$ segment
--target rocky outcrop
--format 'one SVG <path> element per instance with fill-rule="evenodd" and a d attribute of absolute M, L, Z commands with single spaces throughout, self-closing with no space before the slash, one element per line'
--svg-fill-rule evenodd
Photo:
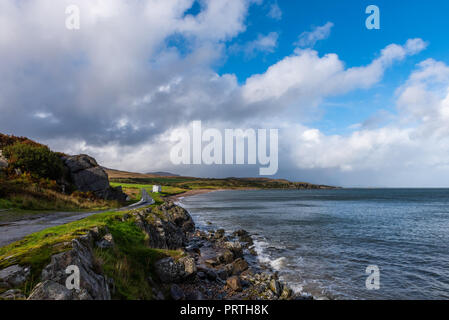
<path fill-rule="evenodd" d="M 22 286 L 26 281 L 30 274 L 30 268 L 17 265 L 13 265 L 0 271 L 0 288 L 14 288 Z"/>
<path fill-rule="evenodd" d="M 189 232 L 193 232 L 195 229 L 195 225 L 189 213 L 183 208 L 179 206 L 175 205 L 173 201 L 168 201 L 159 207 L 159 208 L 167 219 L 181 229 L 185 233 Z"/>
<path fill-rule="evenodd" d="M 28 299 L 31 300 L 111 300 L 111 295 L 109 287 L 110 281 L 99 271 L 92 252 L 94 245 L 100 241 L 104 240 L 105 237 L 101 237 L 101 232 L 97 230 L 89 231 L 86 235 L 72 241 L 72 250 L 52 256 L 51 261 L 42 271 L 41 277 L 41 281 L 33 290 Z M 76 266 L 79 270 L 80 285 L 79 290 L 75 289 L 69 290 L 66 286 L 68 275 L 66 271 L 69 266 Z"/>
<path fill-rule="evenodd" d="M 73 240 L 71 250 L 52 256 L 51 261 L 42 271 L 40 281 L 32 291 L 28 299 L 33 300 L 107 300 L 111 299 L 112 280 L 107 278 L 96 263 L 93 253 L 94 248 L 113 249 L 115 245 L 112 234 L 106 228 L 102 230 L 95 228 L 85 235 Z M 176 206 L 172 203 L 165 203 L 159 207 L 137 210 L 123 216 L 122 221 L 132 220 L 147 236 L 149 247 L 164 249 L 181 249 L 187 244 L 189 230 L 194 230 L 194 224 L 188 212 L 182 208 Z M 178 259 L 168 257 L 155 262 L 154 269 L 159 281 L 164 284 L 182 283 L 196 276 L 197 270 L 194 258 L 187 254 Z M 78 266 L 80 273 L 80 289 L 67 289 L 66 283 L 68 275 L 65 270 L 70 266 Z M 174 298 L 180 298 L 184 296 L 175 288 L 172 293 Z M 161 297 L 160 291 L 156 289 L 154 297 Z M 11 274 L 11 270 L 2 270 L 6 273 Z M 15 268 L 15 273 L 19 272 L 19 268 Z"/>
<path fill-rule="evenodd" d="M 83 192 L 92 192 L 99 197 L 108 200 L 118 200 L 122 202 L 126 201 L 126 194 L 123 193 L 121 187 L 115 188 L 110 187 L 109 182 L 108 175 L 101 166 L 99 166 L 95 159 L 87 155 L 77 155 L 75 156 L 70 156 L 62 157 L 64 164 L 69 170 L 70 177 L 77 190 Z"/>
<path fill-rule="evenodd" d="M 155 270 L 160 280 L 164 283 L 178 283 L 184 281 L 190 277 L 196 274 L 197 270 L 194 258 L 188 257 L 183 257 L 177 261 L 170 257 L 169 257 L 160 260 L 155 263 Z"/>
<path fill-rule="evenodd" d="M 188 233 L 194 230 L 195 226 L 191 217 L 186 210 L 169 201 L 158 207 L 135 211 L 131 214 L 135 219 L 136 224 L 147 236 L 150 247 L 164 249 L 178 249 L 186 246 L 188 238 Z"/>
<path fill-rule="evenodd" d="M 207 232 L 197 230 L 190 239 L 190 245 L 186 248 L 189 253 L 194 256 L 197 262 L 197 276 L 201 281 L 200 286 L 213 287 L 205 295 L 206 299 L 269 300 L 281 300 L 304 299 L 302 296 L 297 296 L 288 286 L 278 279 L 278 275 L 266 266 L 255 264 L 251 264 L 246 259 L 253 255 L 253 240 L 247 231 L 240 230 L 228 235 L 221 229 Z M 260 272 L 263 268 L 267 272 Z"/>
<path fill-rule="evenodd" d="M 56 282 L 47 280 L 38 284 L 34 289 L 30 296 L 29 296 L 28 300 L 75 300 L 73 299 L 80 300 L 88 300 L 86 299 L 77 299 L 74 296 L 72 291 L 68 289 L 64 286 Z"/>

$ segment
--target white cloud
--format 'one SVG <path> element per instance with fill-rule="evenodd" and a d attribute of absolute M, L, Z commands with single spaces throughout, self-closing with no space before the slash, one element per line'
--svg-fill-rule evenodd
<path fill-rule="evenodd" d="M 251 0 L 204 0 L 200 14 L 193 16 L 184 14 L 193 4 L 195 0 L 175 0 L 171 1 L 153 0 L 144 1 L 106 0 L 89 1 L 83 0 L 37 0 L 33 1 L 0 1 L 0 44 L 2 48 L 0 52 L 0 128 L 4 131 L 14 133 L 20 130 L 22 134 L 44 139 L 56 136 L 69 138 L 78 137 L 96 146 L 111 142 L 129 145 L 139 143 L 192 117 L 203 114 L 202 110 L 209 110 L 218 93 L 226 93 L 234 85 L 232 76 L 217 77 L 211 66 L 223 57 L 224 42 L 245 30 L 245 20 Z M 68 4 L 80 6 L 81 29 L 76 31 L 65 29 L 65 9 Z M 59 124 L 48 127 L 41 117 L 27 117 L 17 124 L 17 114 L 33 114 L 42 110 L 59 120 Z M 179 39 L 183 44 L 184 52 L 170 42 Z M 126 123 L 119 119 L 129 119 Z"/>
<path fill-rule="evenodd" d="M 421 39 L 411 39 L 403 46 L 392 44 L 382 50 L 380 57 L 372 61 L 370 65 L 345 69 L 344 64 L 336 54 L 327 54 L 320 58 L 318 52 L 310 49 L 296 50 L 294 54 L 273 65 L 263 74 L 253 76 L 248 79 L 243 89 L 243 96 L 249 103 L 253 103 L 271 100 L 284 100 L 286 105 L 293 102 L 308 106 L 316 104 L 326 97 L 337 94 L 341 94 L 359 88 L 367 88 L 380 81 L 385 71 L 393 62 L 402 60 L 408 55 L 412 55 L 418 52 L 417 48 L 426 48 Z"/>
<path fill-rule="evenodd" d="M 300 35 L 296 44 L 297 46 L 302 47 L 313 47 L 318 41 L 326 39 L 330 36 L 331 30 L 334 25 L 332 22 L 327 22 L 325 25 L 316 27 L 311 31 L 304 32 Z"/>
<path fill-rule="evenodd" d="M 398 186 L 442 186 L 447 185 L 445 181 L 449 172 L 449 162 L 447 158 L 449 146 L 449 68 L 445 63 L 429 59 L 420 63 L 403 86 L 398 89 L 397 105 L 398 116 L 386 126 L 374 128 L 355 126 L 356 131 L 349 136 L 337 135 L 328 136 L 316 129 L 298 125 L 294 129 L 290 128 L 287 135 L 291 141 L 290 149 L 294 151 L 292 155 L 292 160 L 298 168 L 307 169 L 334 169 L 344 173 L 352 172 L 360 177 L 368 172 L 369 182 L 358 182 L 365 185 L 377 181 L 383 185 Z"/>
<path fill-rule="evenodd" d="M 264 36 L 263 35 L 259 35 L 257 39 L 251 42 L 246 46 L 246 51 L 247 49 L 248 53 L 252 53 L 256 51 L 269 52 L 273 52 L 276 47 L 277 47 L 279 34 L 275 32 L 270 32 L 270 33 Z"/>
<path fill-rule="evenodd" d="M 259 34 L 256 39 L 248 42 L 244 45 L 240 45 L 236 44 L 232 45 L 229 50 L 232 53 L 238 53 L 243 52 L 246 58 L 250 58 L 254 57 L 258 53 L 273 53 L 278 45 L 278 41 L 279 35 L 275 32 L 271 32 L 265 35 Z"/>
<path fill-rule="evenodd" d="M 270 7 L 268 14 L 269 17 L 276 20 L 281 20 L 283 15 L 282 11 L 277 2 L 275 2 L 271 4 Z"/>
<path fill-rule="evenodd" d="M 190 16 L 185 17 L 179 25 L 178 30 L 183 33 L 191 34 L 196 37 L 200 36 L 204 38 L 215 40 L 223 40 L 231 38 L 245 30 L 244 20 L 246 16 L 248 6 L 251 1 L 244 1 L 240 0 L 236 1 L 221 0 L 205 1 L 206 5 L 205 10 L 201 11 L 196 17 Z M 154 9 L 150 4 L 149 8 L 153 11 Z M 159 1 L 163 3 L 170 1 Z M 159 11 L 155 10 L 156 14 Z"/>
<path fill-rule="evenodd" d="M 193 4 L 194 0 L 151 0 L 147 1 L 109 0 L 36 0 L 32 1 L 0 1 L 0 127 L 3 132 L 27 136 L 49 144 L 52 148 L 69 153 L 90 153 L 106 166 L 135 171 L 178 170 L 169 163 L 170 142 L 168 138 L 173 129 L 184 127 L 193 120 L 202 120 L 205 126 L 220 128 L 281 128 L 285 136 L 281 140 L 284 158 L 281 162 L 290 175 L 304 168 L 348 173 L 360 170 L 382 170 L 381 174 L 371 174 L 371 178 L 388 176 L 393 167 L 399 173 L 408 168 L 423 170 L 427 167 L 447 168 L 449 105 L 449 66 L 433 60 L 424 61 L 397 92 L 398 116 L 379 129 L 380 120 L 353 127 L 355 132 L 349 136 L 338 135 L 328 136 L 319 130 L 296 123 L 279 110 L 291 108 L 292 113 L 315 106 L 328 97 L 343 94 L 359 88 L 369 88 L 380 82 L 386 69 L 394 63 L 423 50 L 426 45 L 421 39 L 412 39 L 402 46 L 393 44 L 382 50 L 379 56 L 366 66 L 347 68 L 336 54 L 320 55 L 312 49 L 296 49 L 294 53 L 268 68 L 264 74 L 250 76 L 244 85 L 240 85 L 235 74 L 218 75 L 212 67 L 223 60 L 227 41 L 246 30 L 245 19 L 251 3 L 261 4 L 259 0 L 202 1 L 201 12 L 194 16 L 184 14 Z M 248 45 L 248 52 L 271 52 L 277 47 L 277 32 L 261 36 Z M 75 32 L 65 29 L 65 7 L 70 3 L 81 7 L 81 29 Z M 221 169 L 224 175 L 233 175 L 233 169 Z M 202 173 L 214 175 L 219 171 L 214 168 Z M 323 36 L 309 36 L 312 42 Z M 244 167 L 242 174 L 250 175 Z M 180 48 L 172 43 L 181 43 Z"/>

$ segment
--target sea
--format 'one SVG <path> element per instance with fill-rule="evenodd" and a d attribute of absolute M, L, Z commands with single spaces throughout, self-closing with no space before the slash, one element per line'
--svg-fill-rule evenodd
<path fill-rule="evenodd" d="M 254 237 L 258 263 L 279 273 L 281 279 L 298 293 L 312 296 L 318 299 L 356 300 L 411 299 L 449 299 L 449 189 L 338 189 L 334 190 L 268 190 L 246 191 L 221 191 L 181 198 L 179 203 L 188 210 L 199 228 L 208 229 L 222 228 L 229 232 L 244 228 Z"/>

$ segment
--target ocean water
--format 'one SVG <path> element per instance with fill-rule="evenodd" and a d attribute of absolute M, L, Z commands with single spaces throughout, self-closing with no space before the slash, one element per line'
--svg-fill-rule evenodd
<path fill-rule="evenodd" d="M 272 266 L 295 291 L 335 299 L 449 299 L 449 189 L 344 189 L 340 190 L 244 191 L 223 191 L 183 198 L 179 201 L 189 211 L 200 228 L 222 228 L 232 231 L 242 228 L 254 235 L 260 262 Z M 368 290 L 365 284 L 368 276 L 366 269 L 370 264 L 380 268 L 380 290 Z"/>

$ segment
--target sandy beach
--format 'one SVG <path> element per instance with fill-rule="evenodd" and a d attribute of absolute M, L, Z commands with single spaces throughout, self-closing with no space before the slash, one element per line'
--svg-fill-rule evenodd
<path fill-rule="evenodd" d="M 197 195 L 215 192 L 228 191 L 240 191 L 247 190 L 245 191 L 252 190 L 258 190 L 260 189 L 248 188 L 238 188 L 234 189 L 202 189 L 190 190 L 186 192 L 171 196 L 166 197 L 165 199 L 175 201 L 177 201 L 183 198 Z"/>

